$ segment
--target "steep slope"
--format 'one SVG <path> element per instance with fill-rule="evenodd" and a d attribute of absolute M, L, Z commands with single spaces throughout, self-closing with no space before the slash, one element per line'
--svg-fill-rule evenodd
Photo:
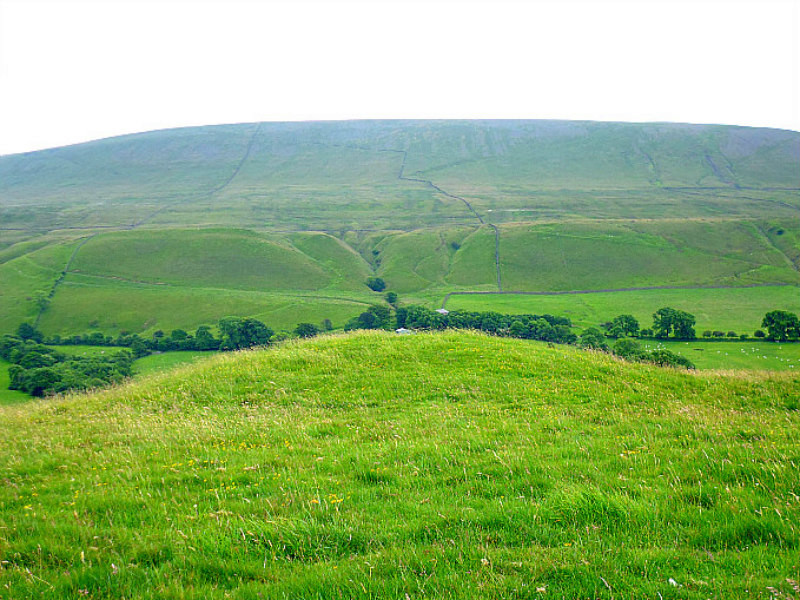
<path fill-rule="evenodd" d="M 797 480 L 800 379 L 796 376 L 700 376 L 622 363 L 604 355 L 467 333 L 403 336 L 375 333 L 333 337 L 215 358 L 194 366 L 101 393 L 0 408 L 2 560 L 0 578 L 9 597 L 93 598 L 420 597 L 556 597 L 767 597 L 771 588 L 790 596 L 800 540 Z"/>

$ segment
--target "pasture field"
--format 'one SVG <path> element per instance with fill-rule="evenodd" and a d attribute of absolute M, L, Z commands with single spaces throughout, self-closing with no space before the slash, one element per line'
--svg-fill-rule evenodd
<path fill-rule="evenodd" d="M 0 332 L 14 332 L 22 321 L 34 321 L 39 311 L 39 300 L 47 297 L 51 291 L 55 282 L 61 274 L 78 242 L 71 242 L 52 243 L 39 249 L 33 246 L 33 250 L 10 259 L 0 265 Z"/>
<path fill-rule="evenodd" d="M 311 256 L 302 252 L 280 237 L 274 236 L 266 237 L 250 231 L 236 230 L 192 230 L 170 229 L 102 234 L 88 241 L 76 256 L 71 266 L 73 272 L 145 283 L 194 287 L 264 291 L 296 290 L 300 291 L 319 290 L 331 287 L 333 275 L 337 276 L 337 283 L 351 289 L 355 286 L 365 289 L 363 281 L 370 272 L 359 255 L 330 236 L 322 234 L 294 235 L 300 245 L 309 249 Z M 325 267 L 332 268 L 333 272 L 327 272 Z"/>
<path fill-rule="evenodd" d="M 226 354 L 99 393 L 0 407 L 0 472 L 7 484 L 0 488 L 3 552 L 0 583 L 11 598 L 97 598 L 420 597 L 475 598 L 673 598 L 690 599 L 792 596 L 798 570 L 800 506 L 796 493 L 800 423 L 798 374 L 703 375 L 622 362 L 606 355 L 463 332 L 404 336 L 382 333 L 329 336 L 258 351 Z"/>
<path fill-rule="evenodd" d="M 337 327 L 342 327 L 349 318 L 360 313 L 370 304 L 380 300 L 380 294 L 368 292 L 348 295 L 290 294 L 267 293 L 252 291 L 176 287 L 138 284 L 70 274 L 61 286 L 49 309 L 43 315 L 40 323 L 41 329 L 49 334 L 65 335 L 94 331 L 115 335 L 124 330 L 134 333 L 150 333 L 159 329 L 167 331 L 178 328 L 193 331 L 201 324 L 213 325 L 224 316 L 254 317 L 264 322 L 276 331 L 291 330 L 300 322 L 320 323 L 328 317 Z"/>
<path fill-rule="evenodd" d="M 135 376 L 143 376 L 173 369 L 179 366 L 193 363 L 216 354 L 212 352 L 188 351 L 171 351 L 169 352 L 155 353 L 138 359 L 134 361 L 133 368 Z"/>
<path fill-rule="evenodd" d="M 122 347 L 112 346 L 71 345 L 55 345 L 50 347 L 65 355 L 83 357 L 102 355 L 115 352 L 122 349 Z"/>
<path fill-rule="evenodd" d="M 576 327 L 587 328 L 611 320 L 619 314 L 633 314 L 643 328 L 652 326 L 652 313 L 665 306 L 687 311 L 697 317 L 696 331 L 699 337 L 706 330 L 734 331 L 752 336 L 755 330 L 760 329 L 763 316 L 771 310 L 779 309 L 800 313 L 800 289 L 795 286 L 762 286 L 762 287 L 707 289 L 665 289 L 550 295 L 518 295 L 514 294 L 492 295 L 451 295 L 445 305 L 450 310 L 494 311 L 507 314 L 521 314 L 526 313 L 563 315 L 569 317 Z"/>
<path fill-rule="evenodd" d="M 729 370 L 775 370 L 779 371 L 800 369 L 800 343 L 781 343 L 746 341 L 729 341 L 715 342 L 698 340 L 686 342 L 642 340 L 642 346 L 648 350 L 664 348 L 682 355 L 690 359 L 698 369 Z"/>
<path fill-rule="evenodd" d="M 14 390 L 8 390 L 9 381 L 8 368 L 11 364 L 0 358 L 0 406 L 10 404 L 29 402 L 33 399 L 27 394 Z"/>
<path fill-rule="evenodd" d="M 503 289 L 509 291 L 601 290 L 654 285 L 704 285 L 719 284 L 738 285 L 769 282 L 800 284 L 800 274 L 783 253 L 774 248 L 754 224 L 706 223 L 680 223 L 664 224 L 620 224 L 614 223 L 531 225 L 505 225 L 500 228 L 500 258 Z"/>

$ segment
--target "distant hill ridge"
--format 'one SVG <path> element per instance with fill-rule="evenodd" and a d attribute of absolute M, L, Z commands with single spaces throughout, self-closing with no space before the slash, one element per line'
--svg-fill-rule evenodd
<path fill-rule="evenodd" d="M 334 148 L 340 145 L 365 151 L 408 150 L 410 171 L 425 163 L 425 171 L 458 172 L 461 161 L 488 162 L 506 180 L 522 181 L 529 179 L 540 187 L 562 184 L 567 177 L 575 188 L 603 186 L 614 180 L 617 187 L 654 185 L 702 187 L 736 186 L 747 187 L 800 187 L 800 133 L 783 130 L 731 126 L 660 123 L 640 124 L 575 121 L 500 120 L 452 121 L 414 121 L 396 120 L 263 123 L 180 128 L 120 136 L 60 148 L 0 157 L 0 192 L 4 199 L 22 199 L 39 187 L 75 185 L 75 178 L 89 178 L 90 185 L 111 188 L 121 184 L 134 185 L 136 176 L 152 178 L 138 183 L 145 191 L 155 184 L 177 186 L 177 175 L 196 177 L 197 190 L 208 178 L 208 168 L 234 167 L 250 145 L 250 161 L 265 168 L 248 170 L 248 183 L 269 183 L 290 158 L 316 146 Z M 317 170 L 284 172 L 288 182 L 303 181 Z M 540 167 L 528 173 L 513 170 L 528 158 Z M 328 178 L 333 174 L 324 170 L 314 178 Z M 269 159 L 277 165 L 261 164 Z"/>
<path fill-rule="evenodd" d="M 800 282 L 800 132 L 717 125 L 525 120 L 378 120 L 236 124 L 154 131 L 0 158 L 0 331 L 12 330 L 23 320 L 37 321 L 49 333 L 77 333 L 96 328 L 110 333 L 191 327 L 233 313 L 258 316 L 279 327 L 329 317 L 337 326 L 379 298 L 363 285 L 367 275 L 381 276 L 402 299 L 436 306 L 452 291 L 557 291 L 678 286 L 733 286 Z"/>

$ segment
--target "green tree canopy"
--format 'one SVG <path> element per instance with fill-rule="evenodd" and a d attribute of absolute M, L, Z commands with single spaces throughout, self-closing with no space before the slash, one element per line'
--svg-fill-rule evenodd
<path fill-rule="evenodd" d="M 386 290 L 386 284 L 384 280 L 379 277 L 369 277 L 366 281 L 367 286 L 374 291 L 379 292 Z"/>
<path fill-rule="evenodd" d="M 589 348 L 603 351 L 608 350 L 608 346 L 606 342 L 606 338 L 602 331 L 595 327 L 590 327 L 583 332 L 580 337 L 580 346 L 583 348 Z"/>
<path fill-rule="evenodd" d="M 638 320 L 630 314 L 622 314 L 614 318 L 606 327 L 609 336 L 613 338 L 628 337 L 634 337 L 638 336 L 640 328 Z"/>
<path fill-rule="evenodd" d="M 660 309 L 653 314 L 653 327 L 656 337 L 661 338 L 668 338 L 671 332 L 676 339 L 693 339 L 696 337 L 694 327 L 696 320 L 694 316 L 686 312 L 668 307 L 665 307 Z"/>
<path fill-rule="evenodd" d="M 315 325 L 310 323 L 301 323 L 296 326 L 294 333 L 302 338 L 308 338 L 316 336 L 320 332 L 319 328 Z"/>
<path fill-rule="evenodd" d="M 218 327 L 222 335 L 222 339 L 220 347 L 223 349 L 240 349 L 258 346 L 265 346 L 269 344 L 274 332 L 262 322 L 252 318 L 226 317 L 219 321 Z"/>
<path fill-rule="evenodd" d="M 797 339 L 800 335 L 800 321 L 796 315 L 787 311 L 779 310 L 773 310 L 765 315 L 761 326 L 767 329 L 767 338 L 774 341 L 786 341 L 790 339 Z"/>

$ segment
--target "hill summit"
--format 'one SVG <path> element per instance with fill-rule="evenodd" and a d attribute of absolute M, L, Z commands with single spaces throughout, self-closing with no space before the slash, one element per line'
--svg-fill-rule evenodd
<path fill-rule="evenodd" d="M 4 524 L 1 576 L 8 597 L 189 598 L 326 597 L 476 597 L 565 598 L 758 596 L 772 590 L 791 595 L 800 537 L 800 505 L 796 497 L 800 378 L 788 375 L 706 376 L 619 362 L 607 355 L 463 332 L 410 335 L 375 333 L 329 336 L 268 349 L 230 354 L 107 391 L 0 409 L 0 438 L 3 446 L 0 518 Z"/>

